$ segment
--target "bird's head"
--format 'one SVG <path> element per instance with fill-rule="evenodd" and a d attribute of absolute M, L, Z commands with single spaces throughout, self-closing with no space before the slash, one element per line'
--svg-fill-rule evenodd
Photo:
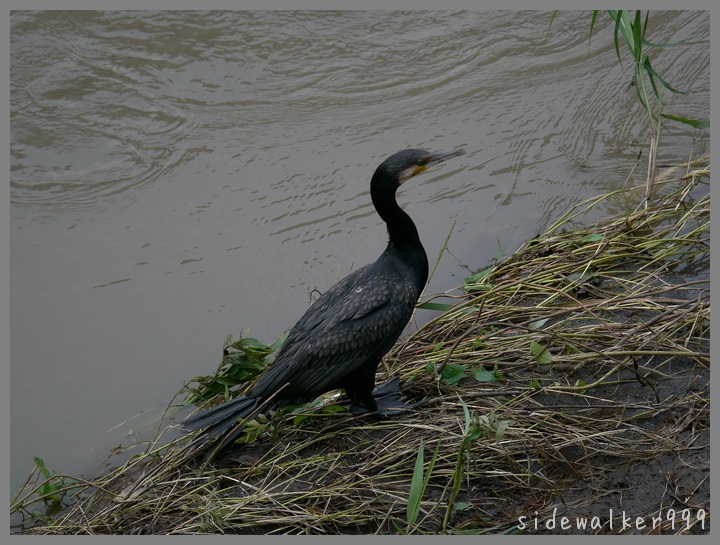
<path fill-rule="evenodd" d="M 456 149 L 448 151 L 438 152 L 430 152 L 418 149 L 407 149 L 396 153 L 389 157 L 378 166 L 375 173 L 375 177 L 394 182 L 396 188 L 414 176 L 424 171 L 429 167 L 433 165 L 444 161 L 448 159 L 465 153 L 464 149 Z"/>

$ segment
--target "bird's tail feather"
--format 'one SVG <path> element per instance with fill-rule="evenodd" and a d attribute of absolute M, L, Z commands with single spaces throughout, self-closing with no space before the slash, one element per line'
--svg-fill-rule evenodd
<path fill-rule="evenodd" d="M 266 410 L 272 410 L 282 401 L 276 398 L 289 385 L 286 383 L 267 398 L 241 396 L 227 401 L 216 406 L 186 418 L 181 424 L 186 430 L 196 430 L 206 428 L 192 441 L 191 446 L 203 445 L 202 450 L 209 450 L 205 457 L 207 461 L 231 444 L 242 432 L 245 427 L 246 421 L 261 411 Z M 207 441 L 210 437 L 215 439 L 208 448 Z"/>
<path fill-rule="evenodd" d="M 198 413 L 187 418 L 180 423 L 186 430 L 196 430 L 209 427 L 216 428 L 216 431 L 222 431 L 240 419 L 250 415 L 260 402 L 258 398 L 240 396 Z M 228 424 L 224 427 L 220 425 L 226 423 Z"/>

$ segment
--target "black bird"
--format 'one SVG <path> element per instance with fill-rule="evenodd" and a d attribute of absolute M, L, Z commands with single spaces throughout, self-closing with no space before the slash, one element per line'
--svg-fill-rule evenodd
<path fill-rule="evenodd" d="M 390 156 L 378 166 L 371 180 L 371 198 L 377 212 L 387 225 L 389 241 L 385 250 L 376 261 L 349 274 L 315 301 L 291 330 L 273 362 L 246 395 L 235 398 L 185 419 L 181 425 L 190 430 L 206 428 L 198 439 L 221 436 L 214 442 L 211 456 L 230 445 L 243 430 L 243 421 L 256 411 L 305 402 L 334 389 L 344 389 L 351 401 L 350 412 L 354 414 L 382 411 L 397 407 L 398 398 L 388 392 L 399 383 L 393 380 L 374 391 L 375 374 L 378 364 L 398 339 L 411 317 L 415 306 L 428 278 L 428 261 L 414 222 L 397 204 L 395 194 L 401 184 L 435 164 L 465 153 L 462 149 L 436 153 L 415 149 L 407 149 Z M 235 426 L 229 434 L 220 435 Z"/>

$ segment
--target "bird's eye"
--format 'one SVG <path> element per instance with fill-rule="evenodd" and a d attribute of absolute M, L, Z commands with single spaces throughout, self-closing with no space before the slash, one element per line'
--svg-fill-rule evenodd
<path fill-rule="evenodd" d="M 422 158 L 417 161 L 418 166 L 424 166 L 429 162 L 429 158 Z"/>

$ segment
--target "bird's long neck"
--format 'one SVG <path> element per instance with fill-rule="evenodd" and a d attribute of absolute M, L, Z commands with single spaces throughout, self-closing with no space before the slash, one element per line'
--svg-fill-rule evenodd
<path fill-rule="evenodd" d="M 378 214 L 386 223 L 389 236 L 389 242 L 385 253 L 390 253 L 409 265 L 415 276 L 414 280 L 420 292 L 424 287 L 428 276 L 428 265 L 427 256 L 420 240 L 416 226 L 410 217 L 397 203 L 394 192 L 382 192 L 374 184 L 371 188 L 372 201 Z"/>

